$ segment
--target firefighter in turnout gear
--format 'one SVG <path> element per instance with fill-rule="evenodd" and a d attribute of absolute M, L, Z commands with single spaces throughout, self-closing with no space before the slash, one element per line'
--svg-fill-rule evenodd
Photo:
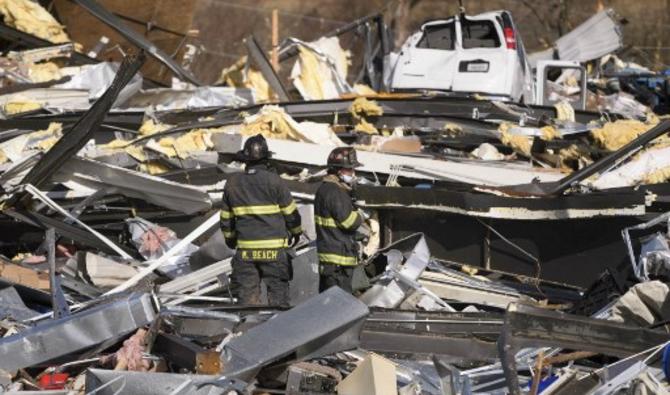
<path fill-rule="evenodd" d="M 260 304 L 260 280 L 264 281 L 267 287 L 269 305 L 288 306 L 289 298 L 288 288 L 292 273 L 287 248 L 296 246 L 302 232 L 301 218 L 289 190 L 278 175 L 270 169 L 268 162 L 270 155 L 266 140 L 262 135 L 256 135 L 246 141 L 242 151 L 238 152 L 238 159 L 246 163 L 245 171 L 231 176 L 224 187 L 221 215 L 221 226 L 227 245 L 237 250 L 232 262 L 231 286 L 241 304 Z"/>
<path fill-rule="evenodd" d="M 328 173 L 315 196 L 314 208 L 317 239 L 317 248 L 320 267 L 320 290 L 323 291 L 335 285 L 352 293 L 352 282 L 354 270 L 358 263 L 358 248 L 356 240 L 356 231 L 363 221 L 361 214 L 354 209 L 351 195 L 355 174 L 355 168 L 361 166 L 357 159 L 355 150 L 350 147 L 342 147 L 334 149 L 330 154 L 327 161 Z"/>

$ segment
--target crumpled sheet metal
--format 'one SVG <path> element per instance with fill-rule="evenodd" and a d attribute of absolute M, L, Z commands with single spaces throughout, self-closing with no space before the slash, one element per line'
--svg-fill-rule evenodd
<path fill-rule="evenodd" d="M 389 275 L 382 281 L 380 281 L 362 295 L 360 299 L 363 302 L 372 307 L 377 307 L 396 308 L 405 299 L 408 291 L 412 288 L 398 280 L 392 275 Z M 399 271 L 399 276 L 409 279 L 416 282 L 423 272 L 428 264 L 430 259 L 430 253 L 424 236 L 421 237 L 402 267 Z"/>
<path fill-rule="evenodd" d="M 181 109 L 188 109 L 212 107 L 237 107 L 255 104 L 256 101 L 253 89 L 249 88 L 206 86 L 193 89 L 186 89 L 182 90 L 163 88 L 140 91 L 125 103 L 124 107 L 131 108 L 140 108 L 153 107 L 158 111 L 163 111 Z"/>
<path fill-rule="evenodd" d="M 69 81 L 55 86 L 56 88 L 78 90 L 84 90 L 88 92 L 89 96 L 89 100 L 94 101 L 101 97 L 103 93 L 107 90 L 112 83 L 118 71 L 119 63 L 103 62 L 98 64 L 81 66 L 79 73 L 73 75 Z M 138 72 L 121 91 L 112 107 L 116 107 L 126 102 L 142 88 L 143 78 Z"/>
<path fill-rule="evenodd" d="M 199 384 L 213 380 L 214 376 L 177 374 L 169 373 L 152 373 L 95 369 L 89 369 L 86 373 L 86 392 L 96 391 L 97 395 L 130 394 L 157 395 L 172 394 L 213 395 L 223 395 L 229 392 L 223 388 L 212 386 L 205 386 L 198 388 Z"/>
<path fill-rule="evenodd" d="M 616 19 L 616 15 L 612 9 L 606 9 L 594 15 L 576 28 L 558 39 L 555 43 L 559 59 L 564 60 L 571 60 L 580 62 L 584 62 L 602 57 L 617 50 L 623 46 L 623 34 L 622 29 Z"/>
<path fill-rule="evenodd" d="M 129 197 L 141 199 L 154 204 L 188 214 L 208 210 L 212 204 L 208 194 L 197 188 L 111 165 L 78 157 L 73 157 L 60 168 L 54 179 L 68 186 L 89 188 L 91 193 L 96 190 L 105 189 L 114 189 L 119 193 Z"/>
<path fill-rule="evenodd" d="M 133 294 L 126 298 L 99 305 L 84 311 L 78 312 L 64 318 L 43 321 L 31 328 L 14 335 L 0 339 L 0 355 L 13 357 L 6 357 L 0 358 L 0 369 L 10 372 L 47 362 L 59 357 L 77 352 L 115 338 L 123 336 L 153 321 L 157 317 L 157 312 L 149 294 Z"/>
<path fill-rule="evenodd" d="M 243 380 L 253 377 L 259 369 L 288 355 L 294 353 L 298 359 L 305 359 L 356 348 L 359 342 L 359 335 L 365 318 L 369 313 L 368 307 L 348 293 L 337 287 L 333 287 L 311 298 L 290 310 L 278 314 L 264 323 L 250 329 L 241 335 L 232 339 L 224 348 L 221 355 L 223 371 L 226 378 L 235 377 Z"/>

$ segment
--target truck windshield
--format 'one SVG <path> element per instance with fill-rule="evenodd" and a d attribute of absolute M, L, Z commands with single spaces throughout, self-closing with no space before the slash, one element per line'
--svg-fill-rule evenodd
<path fill-rule="evenodd" d="M 485 20 L 474 21 L 472 20 L 464 20 L 461 22 L 462 36 L 462 44 L 464 49 L 481 48 L 494 48 L 499 47 L 501 43 L 500 38 L 493 22 Z"/>
<path fill-rule="evenodd" d="M 455 42 L 455 34 L 454 21 L 438 25 L 429 25 L 424 28 L 424 33 L 417 46 L 419 48 L 424 48 L 446 50 L 454 50 Z"/>

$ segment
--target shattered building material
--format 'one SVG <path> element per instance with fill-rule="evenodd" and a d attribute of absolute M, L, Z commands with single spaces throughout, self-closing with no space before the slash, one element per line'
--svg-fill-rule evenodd
<path fill-rule="evenodd" d="M 555 181 L 560 179 L 564 176 L 558 172 L 537 170 L 529 167 L 512 165 L 491 167 L 491 164 L 465 161 L 461 162 L 441 161 L 418 157 L 407 157 L 403 158 L 401 167 L 397 171 L 398 156 L 382 153 L 360 151 L 359 159 L 363 165 L 360 169 L 361 171 L 388 175 L 396 173 L 400 176 L 411 178 L 429 180 L 453 180 L 478 185 L 500 186 L 523 180 L 530 182 L 535 179 L 547 181 Z M 297 162 L 296 152 L 302 152 L 298 162 L 313 165 L 321 165 L 332 147 L 272 139 L 268 143 L 272 151 L 276 153 L 275 159 L 289 162 Z"/>
<path fill-rule="evenodd" d="M 290 40 L 292 45 L 299 46 L 299 57 L 291 71 L 291 78 L 294 85 L 305 100 L 314 100 L 335 99 L 340 97 L 344 94 L 353 91 L 346 81 L 347 73 L 350 62 L 350 52 L 342 50 L 338 37 L 322 37 L 313 43 L 305 43 L 294 39 Z"/>
<path fill-rule="evenodd" d="M 57 163 L 63 164 L 64 159 L 75 155 L 86 143 L 96 128 L 103 122 L 103 118 L 109 110 L 120 92 L 136 73 L 144 62 L 144 55 L 127 57 L 119 69 L 114 81 L 107 90 L 72 128 L 69 133 L 58 141 L 21 181 L 22 184 L 31 184 L 37 187 L 41 186 L 59 167 Z"/>
<path fill-rule="evenodd" d="M 517 302 L 526 298 L 516 290 L 488 281 L 481 280 L 475 276 L 470 276 L 446 269 L 442 269 L 441 273 L 429 272 L 423 272 L 418 282 L 441 298 L 448 302 L 471 303 L 487 306 L 494 306 L 500 308 L 506 308 L 509 303 Z"/>
<path fill-rule="evenodd" d="M 167 111 L 181 109 L 193 109 L 217 107 L 240 107 L 250 105 L 257 102 L 269 101 L 268 99 L 258 95 L 258 89 L 251 87 L 220 87 L 204 86 L 190 89 L 159 88 L 139 91 L 123 103 L 123 108 L 141 108 L 152 107 L 159 111 Z"/>
<path fill-rule="evenodd" d="M 106 62 L 102 62 L 94 65 L 87 65 L 81 66 L 76 74 L 70 77 L 69 81 L 55 85 L 55 88 L 87 91 L 89 99 L 92 102 L 100 98 L 113 82 L 114 78 L 119 71 L 119 65 L 115 63 Z M 138 73 L 122 88 L 112 106 L 117 107 L 127 102 L 133 96 L 140 91 L 143 81 L 142 76 Z"/>
<path fill-rule="evenodd" d="M 67 34 L 66 34 L 62 25 L 58 23 L 54 17 L 38 3 L 28 0 L 3 0 L 0 4 L 0 14 L 3 15 L 5 23 L 21 31 L 38 37 L 53 43 L 65 43 L 71 41 Z"/>
<path fill-rule="evenodd" d="M 49 280 L 48 275 L 18 265 L 10 262 L 0 261 L 0 276 L 5 280 L 31 287 L 32 288 L 44 290 L 49 290 Z"/>
<path fill-rule="evenodd" d="M 75 260 L 78 265 L 77 270 L 81 271 L 84 276 L 90 279 L 93 285 L 103 290 L 112 288 L 126 281 L 137 273 L 137 269 L 130 266 L 124 263 L 117 262 L 106 257 L 88 252 L 77 252 Z"/>
<path fill-rule="evenodd" d="M 274 101 L 275 95 L 270 86 L 263 76 L 262 73 L 248 66 L 248 56 L 243 56 L 236 62 L 230 66 L 222 70 L 219 78 L 215 84 L 223 83 L 227 86 L 237 89 L 245 88 L 250 90 L 254 99 L 249 102 L 264 103 Z"/>
<path fill-rule="evenodd" d="M 176 254 L 180 253 L 198 237 L 216 225 L 220 219 L 220 213 L 215 213 L 202 223 L 189 234 L 167 251 L 160 256 L 157 260 L 151 262 L 149 266 L 143 268 L 134 276 L 122 284 L 119 285 L 106 293 L 105 295 L 109 295 L 122 292 L 136 285 L 141 280 L 150 274 L 155 270 L 166 264 Z"/>
<path fill-rule="evenodd" d="M 605 123 L 602 128 L 597 128 L 591 131 L 591 133 L 595 141 L 603 148 L 611 152 L 616 151 L 646 132 L 654 126 L 654 124 L 648 124 L 635 120 L 616 120 L 618 121 Z"/>
<path fill-rule="evenodd" d="M 224 347 L 221 355 L 224 377 L 234 377 L 243 379 L 253 377 L 260 368 L 292 353 L 299 359 L 311 358 L 340 351 L 354 348 L 358 345 L 359 333 L 365 317 L 370 313 L 367 306 L 338 287 L 334 287 L 263 323 L 250 329 L 240 336 L 232 338 Z M 329 320 L 322 320 L 325 315 Z"/>
<path fill-rule="evenodd" d="M 145 67 L 147 73 L 173 73 L 173 88 L 160 87 L 136 73 L 142 61 L 128 56 L 121 66 L 98 61 L 115 57 L 126 44 L 95 36 L 92 59 L 75 51 L 75 44 L 56 45 L 0 22 L 0 38 L 12 52 L 0 54 L 0 181 L 3 197 L 0 230 L 0 391 L 20 393 L 46 387 L 62 393 L 338 393 L 449 394 L 667 392 L 668 383 L 660 366 L 669 341 L 666 324 L 670 250 L 666 227 L 669 213 L 643 223 L 668 208 L 670 163 L 666 163 L 668 121 L 658 112 L 670 103 L 664 71 L 638 65 L 628 51 L 599 55 L 622 42 L 617 17 L 608 9 L 557 42 L 556 58 L 540 60 L 534 73 L 510 11 L 455 16 L 424 23 L 397 54 L 391 52 L 385 14 L 376 13 L 343 25 L 311 42 L 289 37 L 276 50 L 281 61 L 297 56 L 292 67 L 275 68 L 253 35 L 246 40 L 247 57 L 230 54 L 236 61 L 213 86 L 198 86 L 204 62 L 222 55 L 226 47 L 211 47 L 205 37 L 153 19 L 142 34 L 120 20 L 146 24 L 128 13 L 113 14 L 92 0 L 75 0 L 83 8 L 162 63 Z M 245 167 L 235 156 L 246 139 L 259 134 L 268 137 L 273 156 L 267 163 L 286 183 L 301 215 L 304 234 L 290 250 L 292 270 L 288 282 L 291 308 L 241 304 L 230 278 L 233 254 L 219 228 L 222 187 Z M 331 149 L 343 146 L 355 147 L 362 164 L 351 184 L 353 205 L 366 217 L 366 228 L 358 231 L 360 260 L 352 295 L 334 287 L 320 294 L 313 201 Z M 182 63 L 157 49 L 157 31 L 187 50 Z M 86 30 L 73 24 L 67 31 L 76 36 Z M 209 25 L 191 20 L 193 28 L 204 29 Z"/>
<path fill-rule="evenodd" d="M 670 179 L 670 148 L 666 147 L 664 148 L 650 148 L 641 152 L 629 161 L 615 169 L 613 169 L 586 183 L 586 184 L 595 189 L 604 190 L 613 188 L 630 187 L 641 185 L 647 185 L 663 183 Z"/>
<path fill-rule="evenodd" d="M 587 351 L 622 357 L 633 355 L 669 341 L 670 335 L 662 331 L 647 329 L 613 323 L 609 321 L 572 316 L 563 313 L 534 308 L 518 304 L 511 304 L 506 310 L 505 321 L 498 343 L 501 361 L 510 394 L 521 394 L 515 354 L 522 348 L 543 346 L 556 347 Z"/>
<path fill-rule="evenodd" d="M 19 369 L 47 362 L 60 356 L 71 354 L 104 342 L 121 337 L 154 320 L 157 313 L 149 294 L 135 294 L 83 310 L 63 318 L 40 322 L 33 327 L 19 333 L 0 340 L 0 354 L 15 356 L 11 358 L 1 358 L 0 363 L 0 368 L 9 372 L 14 372 Z"/>
<path fill-rule="evenodd" d="M 361 300 L 369 306 L 392 308 L 396 307 L 408 296 L 407 292 L 415 286 L 411 282 L 417 281 L 421 274 L 428 265 L 430 257 L 430 253 L 427 244 L 423 235 L 419 235 L 418 241 L 403 264 L 402 259 L 402 255 L 393 261 L 389 260 L 383 280 L 375 284 L 361 296 Z M 392 255 L 396 257 L 397 253 Z M 393 253 L 392 249 L 389 254 Z M 398 250 L 394 251 L 399 254 Z"/>
<path fill-rule="evenodd" d="M 342 146 L 344 144 L 335 134 L 328 124 L 322 124 L 311 122 L 297 122 L 291 117 L 280 107 L 271 105 L 265 105 L 257 114 L 249 116 L 244 119 L 240 134 L 244 136 L 252 136 L 260 134 L 269 139 L 291 140 L 295 141 L 334 146 Z"/>
<path fill-rule="evenodd" d="M 633 242 L 631 238 L 631 231 L 640 231 L 652 229 L 656 226 L 665 222 L 668 230 L 670 230 L 670 212 L 658 216 L 646 222 L 625 228 L 621 231 L 623 239 L 626 245 L 628 257 L 635 276 L 640 281 L 647 282 L 654 278 L 661 278 L 665 276 L 670 267 L 667 263 L 670 259 L 670 248 L 666 236 L 660 232 L 647 237 L 640 241 L 640 254 L 638 259 L 634 251 Z"/>
<path fill-rule="evenodd" d="M 62 165 L 54 177 L 54 181 L 60 182 L 74 190 L 82 190 L 89 194 L 102 190 L 106 190 L 110 193 L 120 193 L 127 196 L 141 199 L 168 208 L 189 214 L 208 210 L 211 206 L 211 200 L 208 194 L 200 189 L 186 185 L 173 182 L 157 177 L 88 159 L 77 157 L 73 157 Z"/>
<path fill-rule="evenodd" d="M 90 107 L 88 95 L 87 91 L 80 90 L 49 88 L 50 89 L 39 88 L 36 88 L 0 96 L 0 103 L 4 115 L 7 116 L 28 113 L 44 108 L 51 109 L 66 109 L 77 110 L 86 109 Z"/>
<path fill-rule="evenodd" d="M 627 156 L 632 152 L 654 140 L 666 133 L 670 128 L 670 120 L 666 120 L 658 124 L 649 130 L 610 154 L 598 161 L 554 183 L 539 183 L 513 186 L 505 189 L 512 195 L 525 194 L 540 196 L 554 195 L 561 192 L 586 179 L 591 176 L 609 168 L 618 161 Z"/>
<path fill-rule="evenodd" d="M 0 319 L 5 319 L 10 318 L 17 321 L 25 321 L 38 315 L 38 312 L 28 308 L 16 290 L 14 286 L 11 286 L 0 289 Z M 8 278 L 4 276 L 4 270 L 1 277 Z"/>
<path fill-rule="evenodd" d="M 622 29 L 618 21 L 614 10 L 610 9 L 606 9 L 592 16 L 573 30 L 556 40 L 555 44 L 559 59 L 584 62 L 599 58 L 603 56 L 614 52 L 623 46 L 623 38 Z"/>
<path fill-rule="evenodd" d="M 264 51 L 263 51 L 253 35 L 251 35 L 244 40 L 250 57 L 258 68 L 274 92 L 278 97 L 280 101 L 289 101 L 290 97 L 287 90 L 284 85 L 278 77 L 274 69 L 270 63 Z"/>

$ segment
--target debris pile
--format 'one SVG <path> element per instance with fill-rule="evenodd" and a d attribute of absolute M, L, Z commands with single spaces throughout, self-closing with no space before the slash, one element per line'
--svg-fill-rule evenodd
<path fill-rule="evenodd" d="M 670 391 L 668 300 L 670 276 L 670 157 L 667 76 L 621 59 L 621 28 L 612 10 L 603 11 L 557 41 L 550 57 L 537 55 L 535 82 L 539 88 L 521 104 L 510 94 L 479 91 L 477 84 L 496 65 L 482 58 L 452 72 L 477 74 L 457 79 L 467 90 L 412 79 L 402 56 L 428 64 L 428 48 L 517 51 L 524 48 L 507 11 L 429 21 L 398 53 L 392 53 L 381 14 L 359 19 L 311 43 L 290 37 L 278 49 L 278 61 L 295 61 L 289 75 L 278 74 L 253 36 L 245 40 L 248 55 L 223 71 L 218 85 L 204 86 L 192 72 L 92 0 L 76 2 L 139 48 L 118 64 L 83 55 L 51 14 L 31 1 L 0 2 L 3 30 L 22 40 L 0 59 L 0 388 L 7 393 L 193 394 L 266 393 L 309 394 L 493 394 L 664 393 Z M 235 216 L 296 215 L 303 219 L 298 231 L 279 241 L 290 266 L 288 305 L 268 305 L 271 284 L 262 283 L 259 304 L 242 304 L 233 276 L 240 245 L 235 231 L 220 225 L 235 223 Z M 227 189 L 240 174 L 254 171 L 246 142 L 265 137 L 267 166 L 289 192 L 291 204 L 229 207 Z M 351 278 L 346 287 L 319 287 L 325 264 L 318 234 L 321 228 L 351 228 L 357 256 L 340 270 Z M 316 213 L 319 187 L 328 182 L 343 184 L 352 213 L 333 219 Z M 365 32 L 367 43 L 358 79 L 350 78 L 356 54 L 344 49 L 337 37 L 352 31 Z M 157 59 L 175 75 L 174 86 L 166 87 L 139 74 L 147 55 Z M 333 174 L 331 160 L 342 160 L 357 168 L 346 183 Z M 447 31 L 460 43 L 429 40 Z M 498 22 L 505 37 L 491 36 Z M 334 158 L 333 151 L 358 154 Z"/>

